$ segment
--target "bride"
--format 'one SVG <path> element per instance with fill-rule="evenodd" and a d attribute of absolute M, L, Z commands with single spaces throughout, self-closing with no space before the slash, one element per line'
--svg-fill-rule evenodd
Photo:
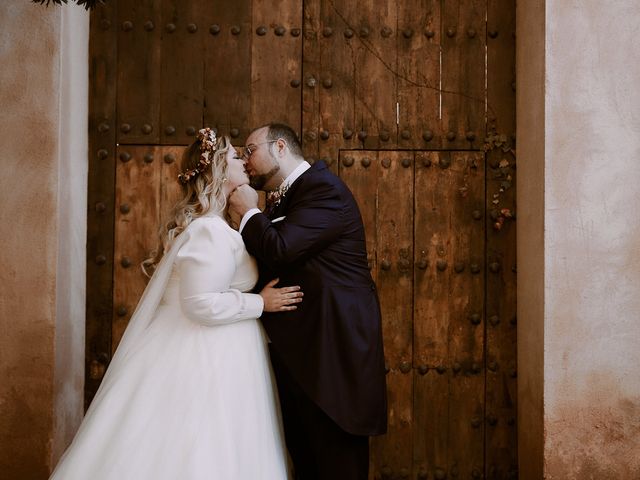
<path fill-rule="evenodd" d="M 185 152 L 180 179 L 186 196 L 175 207 L 173 220 L 163 229 L 160 253 L 150 263 L 156 267 L 97 393 L 74 440 L 49 478 L 57 480 L 214 480 L 277 480 L 289 478 L 279 406 L 267 350 L 267 339 L 257 318 L 264 312 L 293 310 L 303 297 L 298 287 L 275 288 L 276 280 L 272 281 L 258 294 L 249 293 L 258 279 L 256 263 L 246 251 L 240 235 L 225 220 L 227 198 L 238 185 L 249 183 L 244 162 L 226 137 L 217 138 L 215 132 L 207 128 L 200 131 L 197 140 Z"/>

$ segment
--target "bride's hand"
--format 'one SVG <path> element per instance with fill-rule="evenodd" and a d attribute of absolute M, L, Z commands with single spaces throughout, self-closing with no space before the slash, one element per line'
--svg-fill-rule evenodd
<path fill-rule="evenodd" d="M 264 312 L 277 312 L 294 310 L 297 308 L 296 304 L 302 301 L 303 294 L 300 290 L 299 286 L 277 288 L 273 287 L 278 283 L 279 279 L 277 278 L 268 283 L 262 290 L 260 293 L 264 302 Z"/>

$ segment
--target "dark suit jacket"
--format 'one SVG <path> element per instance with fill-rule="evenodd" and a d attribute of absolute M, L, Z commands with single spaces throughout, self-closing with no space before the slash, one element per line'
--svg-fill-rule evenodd
<path fill-rule="evenodd" d="M 279 286 L 300 285 L 306 296 L 295 312 L 264 313 L 261 319 L 272 342 L 271 347 L 300 387 L 346 432 L 361 435 L 374 435 L 386 432 L 386 390 L 380 313 L 377 293 L 368 268 L 364 228 L 359 210 L 352 194 L 345 184 L 328 170 L 324 162 L 317 162 L 297 179 L 269 217 L 274 218 L 286 215 L 284 220 L 274 223 L 264 214 L 257 214 L 250 218 L 241 233 L 249 252 L 258 259 L 260 266 L 260 287 L 276 276 L 280 278 Z"/>

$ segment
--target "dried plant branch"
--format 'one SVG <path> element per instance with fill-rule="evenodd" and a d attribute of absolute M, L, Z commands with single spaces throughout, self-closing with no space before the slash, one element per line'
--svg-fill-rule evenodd
<path fill-rule="evenodd" d="M 104 4 L 106 0 L 74 0 L 78 5 L 83 6 L 87 10 L 92 9 L 99 4 Z M 55 5 L 67 4 L 69 0 L 32 0 L 33 3 L 38 3 L 42 5 L 43 4 L 48 7 L 51 2 Z"/>

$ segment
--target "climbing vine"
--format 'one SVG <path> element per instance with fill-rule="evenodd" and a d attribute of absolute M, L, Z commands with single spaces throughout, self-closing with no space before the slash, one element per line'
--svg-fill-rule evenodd
<path fill-rule="evenodd" d="M 74 0 L 74 2 L 83 7 L 87 10 L 91 9 L 95 7 L 99 4 L 104 4 L 106 0 Z M 32 0 L 33 3 L 45 4 L 48 7 L 51 2 L 55 5 L 67 4 L 69 0 Z"/>
<path fill-rule="evenodd" d="M 508 207 L 501 207 L 502 195 L 512 187 L 515 168 L 515 163 L 516 151 L 511 139 L 505 134 L 499 133 L 495 131 L 491 131 L 485 139 L 483 148 L 489 159 L 490 166 L 494 171 L 493 178 L 500 180 L 498 192 L 493 193 L 492 203 L 494 207 L 490 213 L 493 221 L 493 228 L 499 232 L 506 222 L 515 219 L 515 213 Z M 502 152 L 502 155 L 488 155 L 492 152 Z"/>

